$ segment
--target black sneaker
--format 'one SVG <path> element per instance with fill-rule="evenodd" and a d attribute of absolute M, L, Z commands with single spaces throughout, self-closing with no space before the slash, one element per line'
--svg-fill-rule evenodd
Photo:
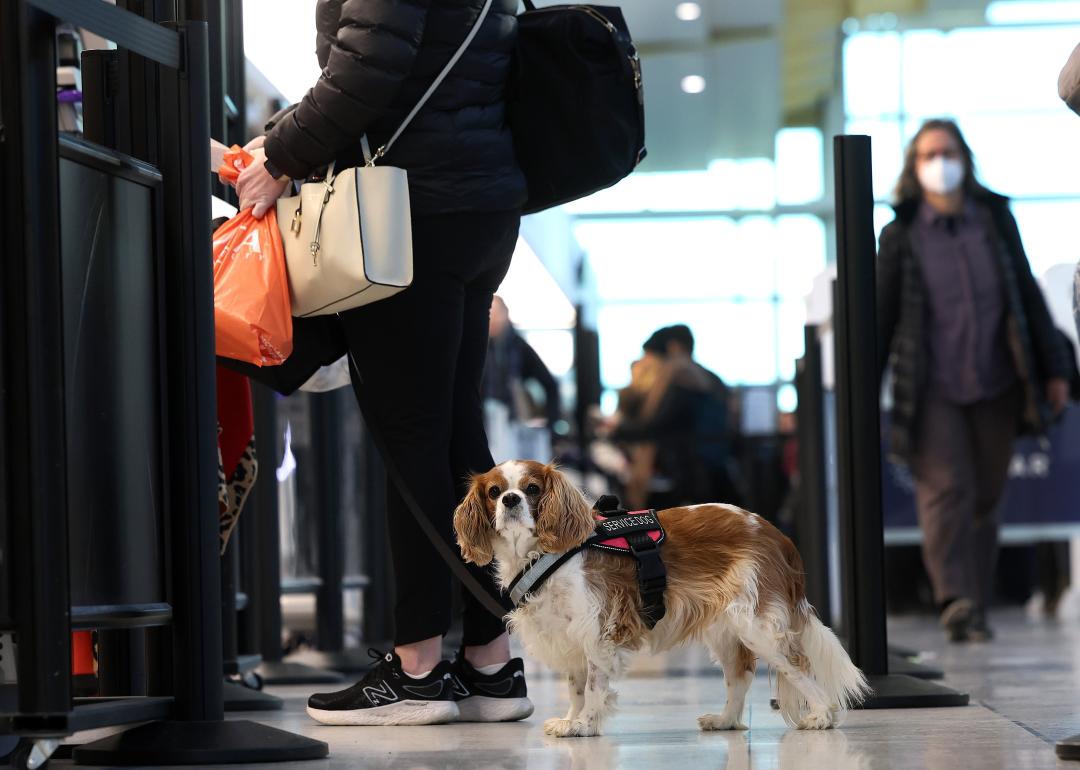
<path fill-rule="evenodd" d="M 533 705 L 528 698 L 523 662 L 520 658 L 512 659 L 494 674 L 486 675 L 479 672 L 459 652 L 452 664 L 453 692 L 459 711 L 458 721 L 469 722 L 504 722 L 525 719 L 533 713 Z"/>
<path fill-rule="evenodd" d="M 419 679 L 411 677 L 403 671 L 399 657 L 392 652 L 384 654 L 374 649 L 369 653 L 379 661 L 358 683 L 347 689 L 335 693 L 315 694 L 308 699 L 307 713 L 315 720 L 326 725 L 428 725 L 455 721 L 460 713 L 454 698 L 451 663 L 442 660 L 426 677 Z"/>

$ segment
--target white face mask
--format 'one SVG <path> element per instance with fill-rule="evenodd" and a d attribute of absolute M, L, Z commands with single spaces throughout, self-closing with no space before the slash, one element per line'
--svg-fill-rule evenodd
<path fill-rule="evenodd" d="M 932 159 L 921 164 L 918 171 L 918 178 L 925 191 L 941 195 L 947 195 L 957 190 L 963 182 L 965 174 L 965 168 L 962 160 L 944 158 L 944 156 L 937 156 Z"/>

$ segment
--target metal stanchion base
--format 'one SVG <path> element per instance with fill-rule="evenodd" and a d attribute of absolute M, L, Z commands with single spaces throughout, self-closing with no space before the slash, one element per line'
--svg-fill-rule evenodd
<path fill-rule="evenodd" d="M 244 711 L 264 711 L 283 710 L 285 701 L 277 697 L 232 681 L 226 681 L 223 686 L 224 704 L 225 711 L 229 712 Z"/>
<path fill-rule="evenodd" d="M 922 708 L 967 706 L 970 696 L 939 684 L 910 676 L 889 674 L 868 676 L 873 693 L 857 708 L 869 709 Z"/>
<path fill-rule="evenodd" d="M 336 671 L 324 670 L 294 662 L 276 661 L 264 661 L 256 670 L 265 684 L 272 685 L 307 684 L 331 684 L 344 682 L 347 677 Z"/>
<path fill-rule="evenodd" d="M 1080 760 L 1080 734 L 1061 740 L 1056 745 L 1056 753 L 1059 758 L 1066 760 Z"/>
<path fill-rule="evenodd" d="M 308 760 L 325 758 L 329 755 L 328 745 L 323 742 L 246 720 L 184 722 L 176 721 L 151 722 L 79 747 L 73 751 L 76 764 L 127 766 L 141 766 L 195 764 L 227 764 Z"/>
<path fill-rule="evenodd" d="M 917 650 L 899 645 L 889 644 L 887 646 L 887 650 L 890 655 L 893 655 L 906 658 L 912 658 L 916 657 L 921 653 Z"/>
<path fill-rule="evenodd" d="M 926 680 L 939 680 L 944 678 L 944 672 L 940 669 L 934 668 L 911 660 L 907 657 L 890 653 L 888 657 L 889 674 L 904 675 Z"/>

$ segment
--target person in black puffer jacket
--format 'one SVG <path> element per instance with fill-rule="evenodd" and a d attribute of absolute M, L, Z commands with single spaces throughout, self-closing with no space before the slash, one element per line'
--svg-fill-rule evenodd
<path fill-rule="evenodd" d="M 972 152 L 952 120 L 927 121 L 911 140 L 897 192 L 896 218 L 880 236 L 877 279 L 879 365 L 882 372 L 891 364 L 893 401 L 889 448 L 893 458 L 909 464 L 915 480 L 917 509 L 923 536 L 923 555 L 948 636 L 955 641 L 988 639 L 992 635 L 986 619 L 996 558 L 998 522 L 996 507 L 1003 492 L 1017 430 L 1044 433 L 1052 413 L 1059 413 L 1068 401 L 1067 358 L 1031 270 L 1007 199 L 984 188 L 975 178 Z"/>
<path fill-rule="evenodd" d="M 285 394 L 299 387 L 316 369 L 350 352 L 364 387 L 357 391 L 371 430 L 382 436 L 391 463 L 426 516 L 450 539 L 452 514 L 471 472 L 486 472 L 494 465 L 484 431 L 481 390 L 491 300 L 508 269 L 517 240 L 526 189 L 506 120 L 505 92 L 517 30 L 517 0 L 492 0 L 491 11 L 459 62 L 381 162 L 407 170 L 412 204 L 414 280 L 408 289 L 388 299 L 333 316 L 294 320 L 294 354 L 281 366 L 262 369 L 229 364 Z M 319 0 L 316 13 L 317 53 L 323 74 L 301 102 L 276 120 L 237 184 L 242 209 L 252 206 L 260 217 L 282 193 L 290 178 L 301 180 L 335 160 L 340 168 L 362 164 L 361 137 L 367 135 L 373 151 L 387 141 L 466 38 L 484 8 L 484 0 Z M 530 715 L 520 659 L 511 660 L 504 623 L 466 592 L 464 596 L 464 653 L 452 664 L 441 660 L 441 642 L 451 623 L 452 575 L 412 518 L 400 491 L 389 483 L 387 508 L 395 584 L 395 648 L 360 684 L 343 692 L 311 696 L 308 713 L 328 724 L 424 724 L 455 719 L 504 722 Z M 490 573 L 476 568 L 473 573 L 497 595 Z"/>

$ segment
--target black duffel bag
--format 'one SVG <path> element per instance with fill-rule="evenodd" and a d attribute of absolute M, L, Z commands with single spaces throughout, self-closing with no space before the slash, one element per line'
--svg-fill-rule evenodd
<path fill-rule="evenodd" d="M 518 16 L 519 34 L 508 90 L 508 119 L 514 139 L 518 161 L 526 177 L 529 194 L 523 213 L 532 213 L 574 200 L 611 186 L 630 174 L 646 155 L 641 63 L 619 8 L 582 5 L 562 5 L 537 8 L 531 0 L 524 0 L 526 11 Z"/>

